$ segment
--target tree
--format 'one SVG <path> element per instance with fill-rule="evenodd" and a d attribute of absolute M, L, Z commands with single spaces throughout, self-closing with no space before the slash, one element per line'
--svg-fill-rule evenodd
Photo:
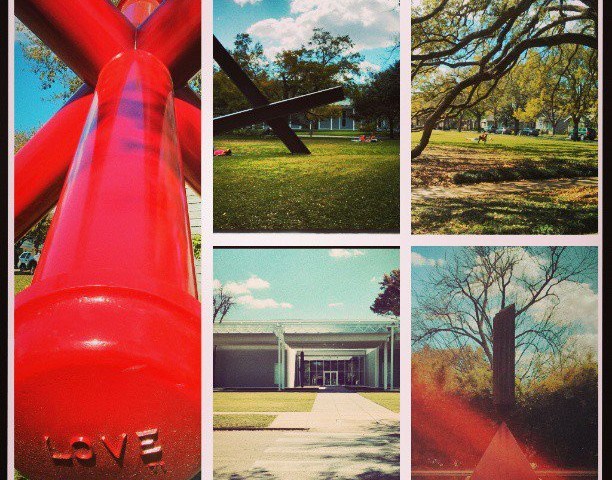
<path fill-rule="evenodd" d="M 334 36 L 328 32 L 315 27 L 310 40 L 299 48 L 292 50 L 284 50 L 277 55 L 273 63 L 272 67 L 279 82 L 282 100 L 328 88 L 341 84 L 350 89 L 354 84 L 354 77 L 358 75 L 360 71 L 359 63 L 364 59 L 359 53 L 354 53 L 354 44 L 348 35 Z"/>
<path fill-rule="evenodd" d="M 435 0 L 425 0 L 412 10 L 412 79 L 418 85 L 420 77 L 427 77 L 438 74 L 450 79 L 431 104 L 423 122 L 422 134 L 419 141 L 411 151 L 412 158 L 418 157 L 428 145 L 433 130 L 450 112 L 455 115 L 481 102 L 495 91 L 499 81 L 515 68 L 526 51 L 537 48 L 549 48 L 561 45 L 581 45 L 593 50 L 597 50 L 597 28 L 598 2 L 594 0 L 578 0 L 571 2 L 563 0 L 495 0 L 491 1 Z"/>
<path fill-rule="evenodd" d="M 391 316 L 399 318 L 400 314 L 400 269 L 393 269 L 390 274 L 384 274 L 383 279 L 379 284 L 381 292 L 378 295 L 370 308 L 374 313 L 385 316 Z"/>
<path fill-rule="evenodd" d="M 275 92 L 276 87 L 270 76 L 270 66 L 269 62 L 264 54 L 263 47 L 260 42 L 254 42 L 248 33 L 241 33 L 236 35 L 233 48 L 229 52 L 239 65 L 243 68 L 250 78 L 268 98 L 274 99 L 279 95 Z M 213 112 L 215 116 L 225 115 L 249 108 L 250 104 L 242 93 L 223 71 L 216 66 L 213 73 Z"/>
<path fill-rule="evenodd" d="M 223 285 L 219 285 L 215 287 L 213 294 L 213 323 L 216 322 L 221 323 L 230 310 L 236 303 L 233 295 L 228 292 L 224 290 Z"/>
<path fill-rule="evenodd" d="M 564 111 L 572 118 L 573 130 L 571 137 L 574 140 L 579 140 L 578 133 L 580 120 L 586 117 L 597 102 L 598 89 L 597 88 L 597 51 L 590 50 L 578 45 L 565 54 L 569 56 L 568 64 L 569 66 L 564 75 L 564 80 L 567 90 L 568 101 L 564 107 Z"/>
<path fill-rule="evenodd" d="M 516 247 L 467 247 L 459 249 L 442 264 L 436 266 L 430 280 L 424 285 L 425 294 L 415 295 L 412 323 L 412 341 L 417 345 L 427 343 L 445 348 L 459 348 L 470 345 L 481 349 L 488 362 L 492 365 L 492 319 L 498 311 L 512 304 L 516 304 L 516 336 L 517 364 L 520 368 L 522 379 L 532 374 L 535 364 L 542 355 L 559 356 L 568 345 L 573 333 L 573 325 L 567 323 L 559 313 L 569 295 L 577 294 L 571 288 L 576 288 L 597 265 L 597 251 L 591 248 L 543 247 L 520 248 Z"/>
<path fill-rule="evenodd" d="M 400 115 L 400 64 L 398 60 L 388 68 L 373 75 L 371 79 L 365 86 L 356 89 L 357 92 L 354 98 L 353 105 L 355 109 L 355 116 L 358 120 L 376 123 L 382 120 L 386 121 L 389 127 L 389 132 L 390 138 L 394 138 L 394 134 L 396 127 L 399 123 Z"/>

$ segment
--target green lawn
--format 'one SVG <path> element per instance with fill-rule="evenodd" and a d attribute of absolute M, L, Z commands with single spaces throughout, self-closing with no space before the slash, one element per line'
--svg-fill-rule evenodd
<path fill-rule="evenodd" d="M 315 398 L 317 394 L 313 392 L 214 392 L 213 397 L 213 410 L 215 413 L 222 412 L 309 412 L 312 408 Z"/>
<path fill-rule="evenodd" d="M 597 232 L 597 185 L 564 186 L 555 184 L 554 179 L 598 177 L 598 159 L 597 142 L 572 142 L 563 135 L 534 137 L 490 134 L 487 144 L 471 142 L 476 132 L 434 131 L 430 143 L 421 156 L 412 161 L 412 187 L 421 193 L 421 198 L 412 202 L 412 231 L 416 234 L 589 234 Z M 467 186 L 478 183 L 493 186 L 488 194 L 453 193 L 452 186 Z M 503 191 L 504 181 L 534 180 L 529 190 L 520 194 Z M 429 188 L 448 188 L 449 196 L 429 196 Z M 421 137 L 416 131 L 412 136 L 413 143 Z M 553 183 L 539 184 L 546 179 Z"/>
<path fill-rule="evenodd" d="M 471 131 L 434 131 L 429 144 L 421 156 L 412 161 L 412 187 L 423 187 L 436 185 L 476 183 L 482 181 L 492 181 L 597 176 L 597 142 L 574 142 L 561 135 L 536 137 L 490 134 L 486 144 L 471 141 L 477 134 Z M 420 139 L 420 132 L 412 132 L 413 145 Z"/>
<path fill-rule="evenodd" d="M 361 392 L 360 395 L 367 399 L 380 405 L 396 413 L 400 413 L 400 396 L 399 392 Z"/>
<path fill-rule="evenodd" d="M 249 414 L 213 414 L 213 429 L 256 429 L 268 427 L 276 417 L 275 415 Z"/>
<path fill-rule="evenodd" d="M 597 189 L 588 187 L 558 192 L 553 191 L 540 194 L 522 194 L 496 195 L 493 199 L 489 196 L 479 196 L 436 199 L 434 203 L 420 204 L 413 203 L 412 214 L 412 230 L 414 234 L 455 234 L 459 233 L 482 234 L 539 234 L 544 235 L 555 234 L 560 235 L 597 233 L 598 223 Z"/>
<path fill-rule="evenodd" d="M 219 137 L 214 140 L 216 148 L 232 148 L 233 156 L 214 158 L 214 227 L 216 231 L 368 231 L 388 232 L 399 230 L 399 140 L 387 140 L 373 144 L 361 144 L 345 138 L 331 139 L 303 139 L 313 155 L 307 156 L 289 154 L 285 146 L 278 139 L 241 139 L 229 137 Z"/>
<path fill-rule="evenodd" d="M 15 273 L 14 278 L 14 291 L 15 295 L 17 294 L 26 288 L 31 284 L 33 276 L 31 275 L 24 275 Z"/>

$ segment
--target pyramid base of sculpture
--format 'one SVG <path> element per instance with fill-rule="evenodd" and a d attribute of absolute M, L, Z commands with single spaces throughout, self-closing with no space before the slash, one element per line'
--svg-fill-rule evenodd
<path fill-rule="evenodd" d="M 501 425 L 489 445 L 471 477 L 471 480 L 538 480 L 527 458 L 520 448 L 516 440 L 504 421 Z"/>

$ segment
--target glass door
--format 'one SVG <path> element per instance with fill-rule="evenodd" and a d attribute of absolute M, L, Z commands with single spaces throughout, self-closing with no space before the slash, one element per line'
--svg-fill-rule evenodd
<path fill-rule="evenodd" d="M 324 382 L 325 386 L 337 386 L 338 384 L 338 372 L 336 371 L 328 371 L 324 372 Z"/>

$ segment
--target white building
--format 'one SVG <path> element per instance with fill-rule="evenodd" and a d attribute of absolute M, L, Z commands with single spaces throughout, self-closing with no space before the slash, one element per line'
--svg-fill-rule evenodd
<path fill-rule="evenodd" d="M 214 387 L 232 389 L 289 389 L 306 387 L 319 388 L 340 386 L 391 390 L 400 388 L 399 350 L 400 335 L 398 322 L 384 320 L 351 321 L 247 321 L 218 323 L 214 325 Z"/>

